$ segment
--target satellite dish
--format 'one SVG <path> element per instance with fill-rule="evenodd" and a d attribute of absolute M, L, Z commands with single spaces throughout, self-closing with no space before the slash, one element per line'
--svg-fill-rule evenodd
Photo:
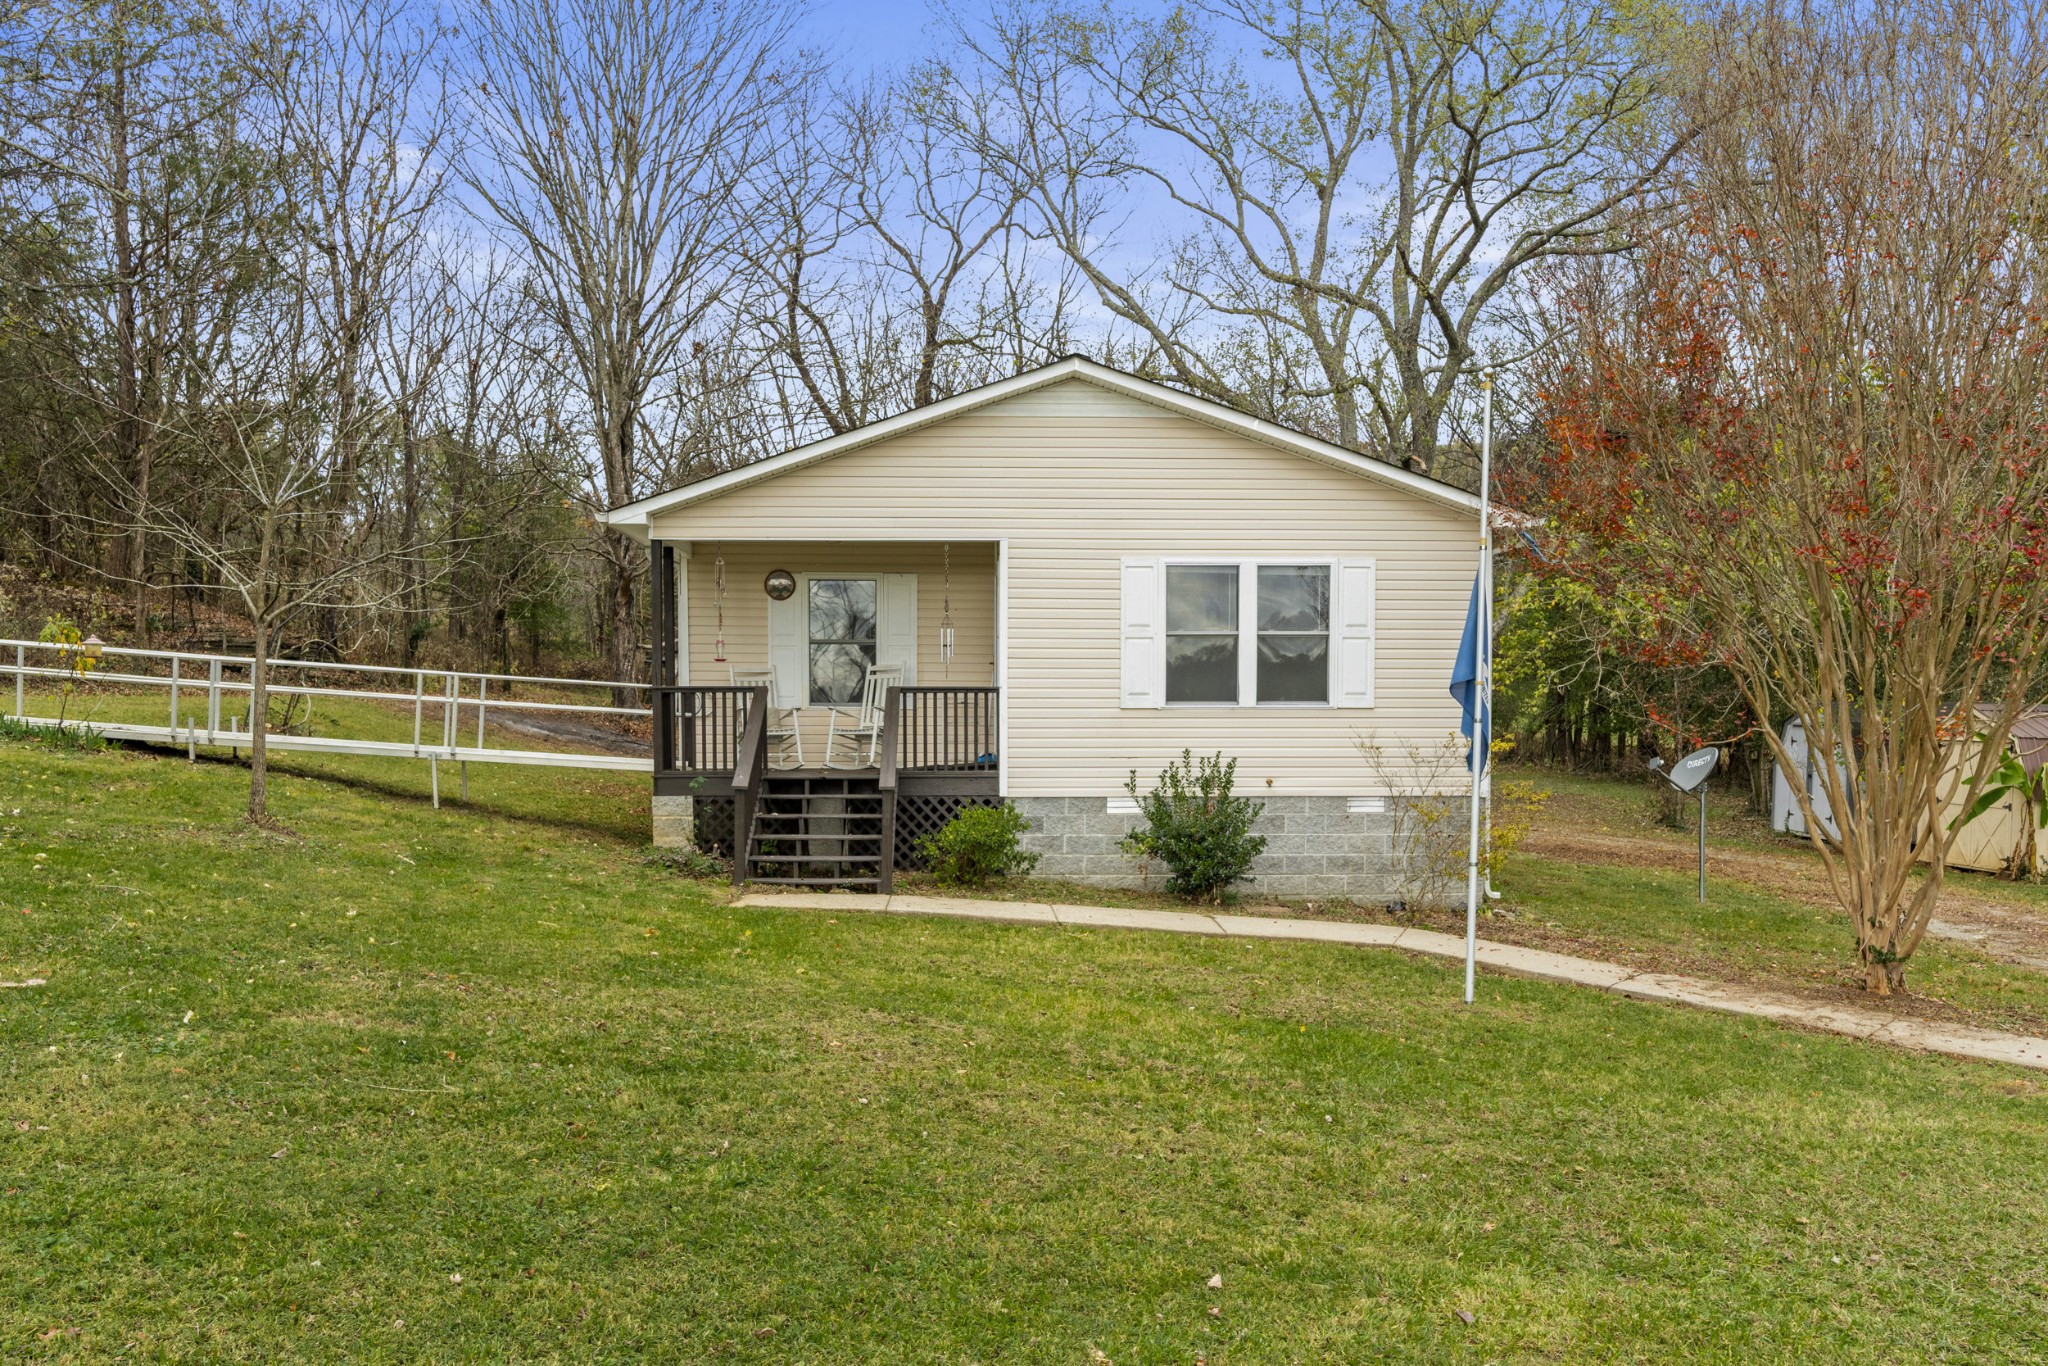
<path fill-rule="evenodd" d="M 1667 769 L 1661 757 L 1653 759 L 1648 766 L 1650 771 L 1662 777 L 1682 794 L 1697 794 L 1699 805 L 1698 838 L 1698 900 L 1703 906 L 1706 900 L 1707 834 L 1707 793 L 1704 784 L 1717 765 L 1719 754 L 1718 748 L 1710 747 L 1697 750 L 1681 759 Z"/>
<path fill-rule="evenodd" d="M 1680 791 L 1690 793 L 1700 786 L 1714 770 L 1718 762 L 1719 752 L 1717 748 L 1708 747 L 1698 750 L 1679 760 L 1666 771 L 1659 765 L 1652 765 L 1669 782 Z"/>

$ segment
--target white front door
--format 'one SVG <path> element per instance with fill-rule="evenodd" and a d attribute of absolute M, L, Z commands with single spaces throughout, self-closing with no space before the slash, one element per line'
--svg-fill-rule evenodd
<path fill-rule="evenodd" d="M 907 685 L 916 683 L 917 625 L 917 575 L 911 574 L 844 573 L 809 571 L 797 574 L 797 590 L 787 600 L 769 603 L 769 659 L 775 671 L 778 707 L 858 706 L 869 666 L 901 665 Z"/>

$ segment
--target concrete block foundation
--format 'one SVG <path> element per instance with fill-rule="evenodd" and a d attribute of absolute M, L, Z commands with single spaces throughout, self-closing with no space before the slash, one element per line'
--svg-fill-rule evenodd
<path fill-rule="evenodd" d="M 652 844 L 658 848 L 686 848 L 693 846 L 695 833 L 694 798 L 687 796 L 669 796 L 655 795 L 652 799 Z"/>
<path fill-rule="evenodd" d="M 1384 902 L 1403 898 L 1408 879 L 1394 856 L 1394 815 L 1384 812 L 1351 812 L 1346 797 L 1278 796 L 1262 798 L 1264 808 L 1254 829 L 1268 839 L 1266 849 L 1253 866 L 1252 881 L 1239 887 L 1243 895 L 1286 897 L 1340 896 L 1364 902 Z M 1136 814 L 1109 812 L 1105 798 L 1098 797 L 1015 797 L 1010 800 L 1032 824 L 1023 844 L 1041 856 L 1035 872 L 1038 876 L 1101 886 L 1157 887 L 1164 881 L 1164 869 L 1143 869 L 1119 849 L 1119 840 L 1140 822 Z"/>

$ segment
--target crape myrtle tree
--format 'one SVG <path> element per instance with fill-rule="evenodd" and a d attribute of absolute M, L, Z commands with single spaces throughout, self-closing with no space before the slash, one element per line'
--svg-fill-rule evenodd
<path fill-rule="evenodd" d="M 1585 265 L 1555 297 L 1564 338 L 1541 378 L 1552 455 L 1508 495 L 1545 514 L 1557 558 L 1602 592 L 1641 605 L 1680 656 L 1723 663 L 1757 718 L 1798 717 L 1816 756 L 1834 830 L 1794 788 L 1834 892 L 1853 923 L 1860 969 L 1869 991 L 1897 991 L 1938 899 L 1957 812 L 1983 787 L 2048 652 L 2048 174 L 2048 18 L 2035 2 L 1913 0 L 1883 9 L 1774 3 L 1725 21 L 1703 54 L 1701 83 L 1685 96 L 1699 134 L 1678 159 L 1679 213 L 1646 226 L 1637 256 Z"/>

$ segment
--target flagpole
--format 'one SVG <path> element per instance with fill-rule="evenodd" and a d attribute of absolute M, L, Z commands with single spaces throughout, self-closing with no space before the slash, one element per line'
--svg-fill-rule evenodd
<path fill-rule="evenodd" d="M 1479 499 L 1479 562 L 1478 577 L 1483 606 L 1481 618 L 1483 624 L 1476 645 L 1477 690 L 1481 706 L 1475 719 L 1471 757 L 1470 830 L 1466 929 L 1465 1004 L 1473 1004 L 1475 992 L 1477 913 L 1480 891 L 1481 785 L 1489 764 L 1492 689 L 1491 668 L 1491 595 L 1490 472 L 1492 421 L 1493 377 L 1490 368 L 1481 372 L 1481 387 L 1484 401 Z"/>

